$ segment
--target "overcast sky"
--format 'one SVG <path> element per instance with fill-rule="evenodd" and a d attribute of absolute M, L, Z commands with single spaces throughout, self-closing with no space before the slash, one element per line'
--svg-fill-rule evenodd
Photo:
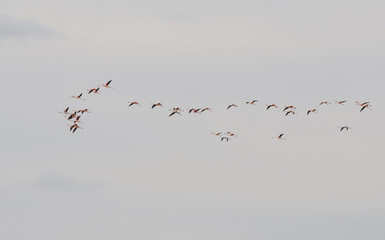
<path fill-rule="evenodd" d="M 303 1 L 200 0 L 190 1 L 111 1 L 102 3 L 86 0 L 50 1 L 42 0 L 34 1 L 16 0 L 3 2 L 0 9 L 0 66 L 2 89 L 0 96 L 2 127 L 0 131 L 0 238 L 9 240 L 103 239 L 199 239 L 203 240 L 262 239 L 274 240 L 331 239 L 342 240 L 385 239 L 385 190 L 384 133 L 385 106 L 384 87 L 385 41 L 383 1 Z M 72 110 L 87 108 L 92 112 L 81 117 L 82 128 L 71 134 L 66 118 L 58 113 L 68 107 Z M 190 108 L 211 107 L 213 112 L 167 117 L 172 107 Z M 101 89 L 101 95 L 87 94 L 87 90 L 111 79 L 113 89 Z M 224 143 L 210 132 L 235 132 L 239 136 Z M 284 105 L 296 105 L 298 115 L 284 117 Z M 370 101 L 373 109 L 361 111 L 354 101 Z M 266 111 L 266 104 L 276 103 L 280 108 Z M 162 102 L 166 107 L 151 109 L 151 103 Z M 141 106 L 128 107 L 127 101 L 139 101 Z M 82 93 L 86 101 L 68 98 Z M 274 139 L 279 133 L 285 133 L 286 141 Z M 244 103 L 255 99 L 260 100 L 255 107 Z M 336 105 L 333 100 L 347 100 L 344 106 Z M 306 115 L 307 110 L 317 108 L 317 113 Z M 319 106 L 320 101 L 329 101 L 334 104 Z M 225 109 L 231 103 L 238 104 L 238 108 Z M 344 125 L 350 126 L 349 131 L 338 131 Z"/>

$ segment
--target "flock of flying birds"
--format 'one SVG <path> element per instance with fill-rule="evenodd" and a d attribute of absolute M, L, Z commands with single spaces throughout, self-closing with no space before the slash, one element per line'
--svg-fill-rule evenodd
<path fill-rule="evenodd" d="M 84 129 L 77 124 L 79 123 L 83 124 L 80 120 L 80 119 L 84 113 L 90 113 L 90 112 L 86 107 L 85 109 L 73 110 L 71 113 L 68 106 L 63 112 L 59 112 L 59 113 L 63 113 L 67 119 L 67 120 L 73 122 L 69 125 L 71 131 L 74 133 L 77 129 Z M 99 94 L 100 96 L 100 87 L 109 88 L 113 88 L 108 85 L 113 81 L 109 80 L 106 84 L 98 85 L 98 87 L 96 88 L 88 89 L 88 94 Z M 80 95 L 74 96 L 69 97 L 72 98 L 84 101 L 86 100 L 83 97 L 82 99 L 83 93 L 78 94 Z"/>
<path fill-rule="evenodd" d="M 80 120 L 84 113 L 91 113 L 87 108 L 83 109 L 69 111 L 71 110 L 68 106 L 64 111 L 58 113 L 63 113 L 67 119 L 67 120 L 73 122 L 69 126 L 69 130 L 73 133 L 78 129 L 84 129 L 77 124 L 83 124 Z M 230 140 L 238 137 L 235 133 L 229 132 L 211 132 L 212 135 L 219 137 L 220 141 L 224 141 L 228 142 Z M 100 88 L 108 88 L 112 89 L 111 84 L 112 80 L 109 80 L 107 83 L 99 85 L 97 88 L 88 89 L 88 94 L 100 94 Z M 190 114 L 202 114 L 205 112 L 211 112 L 213 108 L 207 107 L 203 108 L 190 108 L 185 110 Z M 296 107 L 292 105 L 284 106 L 283 109 L 284 116 L 293 115 L 299 114 L 296 111 Z M 360 106 L 360 113 L 366 109 L 372 110 L 370 102 L 362 102 L 355 101 L 356 105 Z M 182 116 L 181 112 L 185 112 L 179 107 L 174 107 L 168 110 L 172 112 L 167 117 L 178 116 L 176 115 Z M 134 101 L 128 101 L 128 107 L 141 106 L 140 102 Z M 279 108 L 276 104 L 266 104 L 266 110 Z M 69 97 L 79 100 L 85 101 L 83 97 L 83 92 L 78 95 Z M 158 102 L 158 103 L 151 103 L 151 109 L 158 107 L 164 107 L 162 103 Z M 317 113 L 318 111 L 316 108 L 307 110 L 307 115 Z M 233 108 L 238 108 L 237 104 L 232 103 L 228 105 L 226 109 L 229 110 Z M 341 131 L 348 130 L 352 128 L 349 126 L 342 126 L 337 128 Z M 287 140 L 283 137 L 285 133 L 282 133 L 277 136 L 273 138 L 280 140 Z M 246 104 L 251 105 L 257 105 L 258 100 L 247 101 Z M 340 105 L 344 105 L 348 100 L 338 101 L 334 100 L 334 103 Z M 326 101 L 319 102 L 319 106 L 324 105 L 329 105 L 333 102 Z"/>

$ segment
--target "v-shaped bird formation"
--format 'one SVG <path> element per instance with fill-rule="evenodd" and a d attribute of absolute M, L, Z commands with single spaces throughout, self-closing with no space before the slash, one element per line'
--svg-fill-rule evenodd
<path fill-rule="evenodd" d="M 69 124 L 69 129 L 73 134 L 78 129 L 84 129 L 78 125 L 84 123 L 80 121 L 84 113 L 92 113 L 87 108 L 74 110 L 68 107 L 63 111 L 61 112 L 71 124 Z M 218 137 L 221 142 L 228 142 L 234 139 L 238 138 L 238 134 L 228 131 L 222 132 L 211 132 L 211 135 Z M 96 94 L 101 95 L 101 88 L 106 88 L 113 89 L 110 85 L 113 80 L 110 80 L 104 84 L 98 85 L 97 88 L 93 88 L 87 89 L 88 94 Z M 185 109 L 188 114 L 203 114 L 214 110 L 210 107 L 200 107 L 198 108 L 191 108 Z M 288 105 L 286 106 L 282 106 L 283 110 L 282 111 L 285 117 L 298 114 L 296 105 Z M 179 107 L 173 107 L 169 109 L 170 112 L 167 117 L 182 117 L 184 110 Z M 367 101 L 363 102 L 355 101 L 355 105 L 359 106 L 360 113 L 366 109 L 372 110 L 372 105 Z M 229 111 L 233 111 L 240 106 L 235 103 L 231 103 L 223 108 Z M 164 109 L 164 105 L 160 102 L 152 103 L 149 105 L 149 109 L 160 108 Z M 134 107 L 141 107 L 142 105 L 137 101 L 127 101 L 129 108 Z M 279 108 L 276 104 L 272 103 L 270 104 L 266 104 L 266 111 L 271 111 Z M 86 101 L 86 99 L 82 97 L 83 93 L 78 94 L 80 95 L 69 96 L 75 100 L 79 100 Z M 319 111 L 315 108 L 304 111 L 305 115 L 314 114 Z M 285 133 L 281 133 L 271 138 L 281 140 L 287 140 L 283 137 Z M 348 100 L 333 100 L 336 105 L 344 105 Z M 340 132 L 352 129 L 350 126 L 340 126 L 338 128 Z M 254 100 L 248 101 L 244 104 L 251 105 L 256 105 L 260 100 Z M 328 101 L 321 101 L 318 105 L 331 105 L 332 103 Z"/>

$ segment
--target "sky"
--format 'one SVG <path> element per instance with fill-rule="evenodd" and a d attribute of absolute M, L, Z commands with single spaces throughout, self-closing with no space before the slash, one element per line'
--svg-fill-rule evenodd
<path fill-rule="evenodd" d="M 327 1 L 281 0 L 271 1 L 228 0 L 192 1 L 119 1 L 99 2 L 84 0 L 58 2 L 42 0 L 33 1 L 17 0 L 2 2 L 0 10 L 0 63 L 2 90 L 0 97 L 1 116 L 0 145 L 0 238 L 9 240 L 30 239 L 136 239 L 140 240 L 157 239 L 254 239 L 321 239 L 352 240 L 385 238 L 385 166 L 383 154 L 384 139 L 385 99 L 384 95 L 385 33 L 383 29 L 385 1 Z M 82 115 L 82 128 L 71 134 L 66 118 L 61 113 L 68 106 L 71 110 L 88 108 L 92 113 Z M 113 89 L 101 88 L 101 95 L 87 94 L 88 90 L 111 79 Z M 239 136 L 224 143 L 210 132 L 235 132 Z M 211 107 L 213 111 L 200 114 L 188 114 L 186 108 Z M 285 117 L 282 107 L 295 104 L 297 115 Z M 372 107 L 361 112 L 355 101 L 371 101 Z M 183 107 L 182 116 L 168 117 L 171 107 Z M 151 103 L 162 102 L 165 107 L 151 109 Z M 280 108 L 266 111 L 266 105 L 276 103 Z M 129 107 L 127 101 L 138 101 L 142 105 Z M 86 101 L 69 98 L 82 93 Z M 259 100 L 255 106 L 244 104 L 255 99 Z M 317 108 L 317 113 L 306 115 L 307 110 Z M 320 101 L 329 101 L 334 104 L 319 106 Z M 352 127 L 347 131 L 339 131 L 340 126 Z M 283 132 L 286 140 L 274 139 Z M 348 100 L 342 107 L 335 100 Z M 239 108 L 225 109 L 234 102 Z"/>

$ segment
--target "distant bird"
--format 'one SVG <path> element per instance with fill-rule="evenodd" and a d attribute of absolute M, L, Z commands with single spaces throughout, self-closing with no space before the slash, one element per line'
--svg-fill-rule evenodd
<path fill-rule="evenodd" d="M 129 105 L 128 107 L 135 105 L 142 106 L 137 102 L 136 101 L 132 102 L 128 101 Z"/>
<path fill-rule="evenodd" d="M 345 129 L 347 130 L 351 129 L 351 127 L 345 126 L 341 127 L 339 127 L 341 132 L 342 131 Z"/>
<path fill-rule="evenodd" d="M 74 133 L 78 128 L 83 129 L 75 123 L 76 124 L 70 125 L 70 131 L 72 131 Z"/>
<path fill-rule="evenodd" d="M 211 132 L 211 135 L 219 136 L 222 135 L 222 132 L 216 132 L 218 133 L 214 132 Z"/>
<path fill-rule="evenodd" d="M 361 103 L 357 101 L 355 101 L 356 104 L 360 106 L 362 106 L 370 104 L 370 102 L 365 102 Z"/>
<path fill-rule="evenodd" d="M 112 81 L 113 80 L 109 80 L 106 84 L 99 85 L 97 86 L 108 88 L 113 88 L 108 85 L 112 82 Z"/>
<path fill-rule="evenodd" d="M 340 105 L 344 105 L 344 104 L 347 100 L 340 101 L 336 101 L 335 99 L 335 103 Z"/>
<path fill-rule="evenodd" d="M 331 104 L 331 103 L 327 101 L 324 101 L 319 104 L 320 105 L 326 104 L 327 105 Z"/>
<path fill-rule="evenodd" d="M 232 139 L 229 138 L 227 137 L 221 137 L 221 141 L 226 140 L 227 142 Z"/>
<path fill-rule="evenodd" d="M 235 134 L 231 132 L 229 132 L 225 133 L 229 136 L 238 138 L 239 137 Z"/>
<path fill-rule="evenodd" d="M 100 88 L 98 87 L 99 88 L 87 89 L 88 90 L 88 94 L 92 93 L 99 94 L 100 94 L 99 91 Z"/>
<path fill-rule="evenodd" d="M 360 111 L 361 112 L 366 108 L 367 108 L 371 110 L 370 106 L 372 105 L 369 104 L 365 104 L 367 105 L 363 105 Z"/>
<path fill-rule="evenodd" d="M 192 113 L 202 113 L 198 111 L 202 110 L 200 108 L 196 109 L 194 108 L 190 108 L 192 109 L 188 109 L 189 114 L 190 113 L 194 112 Z"/>
<path fill-rule="evenodd" d="M 80 95 L 76 96 L 71 96 L 70 98 L 80 99 L 82 100 L 86 100 L 82 98 L 81 98 L 82 94 L 82 92 Z"/>
<path fill-rule="evenodd" d="M 293 115 L 297 114 L 297 113 L 291 110 L 289 112 L 288 110 L 285 114 L 285 116 L 287 116 L 291 113 Z"/>
<path fill-rule="evenodd" d="M 88 109 L 84 109 L 82 110 L 78 110 L 77 113 L 83 113 L 81 114 L 87 113 L 91 113 Z"/>
<path fill-rule="evenodd" d="M 84 123 L 80 122 L 79 118 L 80 120 L 81 116 L 75 116 L 77 117 L 73 120 L 71 120 L 75 123 L 82 123 L 82 124 Z"/>
<path fill-rule="evenodd" d="M 201 109 L 201 111 L 199 112 L 203 113 L 205 111 L 210 111 L 211 113 L 212 109 L 208 107 L 205 108 Z"/>
<path fill-rule="evenodd" d="M 162 103 L 158 102 L 159 103 L 152 104 L 152 105 L 151 109 L 155 108 L 157 106 L 163 107 Z"/>
<path fill-rule="evenodd" d="M 246 104 L 255 105 L 257 104 L 255 103 L 259 101 L 258 100 L 254 100 L 250 102 L 246 102 Z"/>
<path fill-rule="evenodd" d="M 271 105 L 267 105 L 266 111 L 267 110 L 272 107 L 278 108 L 278 106 L 274 104 L 269 104 Z"/>
<path fill-rule="evenodd" d="M 281 134 L 274 138 L 281 140 L 286 140 L 286 138 L 283 138 L 284 133 Z"/>
<path fill-rule="evenodd" d="M 284 106 L 286 107 L 282 110 L 285 111 L 288 109 L 294 109 L 295 111 L 296 107 L 291 105 L 292 106 Z"/>
<path fill-rule="evenodd" d="M 309 115 L 312 111 L 314 113 L 319 112 L 315 109 L 312 109 L 307 111 L 307 115 Z"/>
<path fill-rule="evenodd" d="M 173 108 L 168 110 L 172 111 L 176 111 L 183 112 L 183 110 L 181 108 L 177 107 L 173 107 Z"/>
<path fill-rule="evenodd" d="M 72 120 L 71 119 L 76 117 L 76 112 L 72 113 L 68 118 L 68 120 Z"/>
<path fill-rule="evenodd" d="M 174 115 L 174 114 L 178 114 L 182 116 L 181 114 L 178 110 L 174 110 L 169 116 L 170 117 Z"/>
<path fill-rule="evenodd" d="M 357 101 L 355 101 L 356 104 L 362 107 L 360 110 L 361 113 L 365 108 L 367 108 L 371 110 L 371 108 L 369 107 L 373 106 L 369 103 L 371 102 L 365 102 L 361 103 Z"/>
<path fill-rule="evenodd" d="M 235 104 L 230 104 L 229 106 L 228 104 L 227 110 L 231 108 L 232 107 L 239 107 Z"/>
<path fill-rule="evenodd" d="M 66 115 L 71 114 L 67 111 L 69 111 L 69 107 L 68 107 L 62 112 L 57 112 L 60 113 L 64 113 L 64 115 Z"/>

